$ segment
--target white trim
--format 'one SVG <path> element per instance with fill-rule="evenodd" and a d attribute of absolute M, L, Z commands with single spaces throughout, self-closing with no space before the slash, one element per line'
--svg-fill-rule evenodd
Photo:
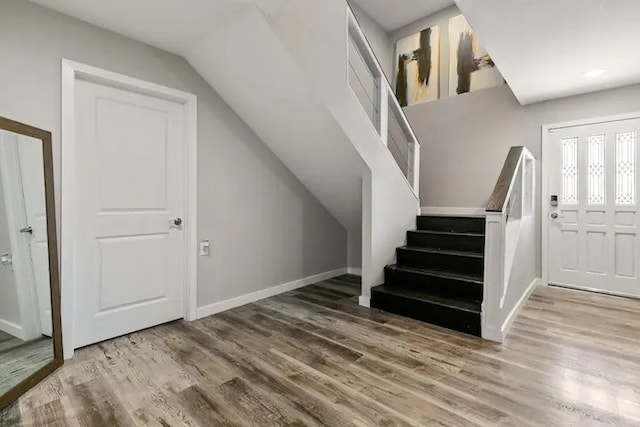
<path fill-rule="evenodd" d="M 501 330 L 503 341 L 507 335 L 513 324 L 513 323 L 529 298 L 536 288 L 541 282 L 541 278 L 535 278 L 530 284 L 519 300 L 507 316 L 501 328 Z"/>
<path fill-rule="evenodd" d="M 549 207 L 549 168 L 546 159 L 550 137 L 549 136 L 551 127 L 543 125 L 541 139 L 541 153 L 540 157 L 541 169 L 541 219 L 541 281 L 548 284 L 549 269 L 548 250 L 550 205 Z"/>
<path fill-rule="evenodd" d="M 550 124 L 543 126 L 543 130 L 552 131 L 571 127 L 575 127 L 596 124 L 630 120 L 636 119 L 640 118 L 640 111 L 634 112 L 588 118 Z"/>
<path fill-rule="evenodd" d="M 548 166 L 548 162 L 544 160 L 549 151 L 549 145 L 551 141 L 550 135 L 556 130 L 572 127 L 582 126 L 619 121 L 631 120 L 640 118 L 640 111 L 638 112 L 624 113 L 577 120 L 543 125 L 541 131 L 541 157 L 540 157 L 542 178 L 541 201 L 541 270 L 541 279 L 544 284 L 549 284 L 549 264 L 548 260 L 549 252 L 549 238 L 550 212 L 549 199 L 550 195 L 549 182 L 550 171 Z M 592 290 L 585 288 L 577 288 L 575 289 Z"/>
<path fill-rule="evenodd" d="M 349 267 L 347 272 L 350 274 L 360 276 L 362 276 L 362 270 L 361 268 Z"/>
<path fill-rule="evenodd" d="M 370 297 L 368 296 L 362 295 L 360 296 L 359 297 L 359 305 L 365 307 L 370 308 Z"/>
<path fill-rule="evenodd" d="M 427 207 L 423 206 L 420 209 L 422 215 L 450 216 L 478 216 L 485 217 L 485 208 L 477 207 Z"/>
<path fill-rule="evenodd" d="M 287 292 L 328 279 L 343 275 L 347 273 L 347 267 L 335 270 L 329 271 L 268 288 L 204 306 L 197 309 L 197 317 L 198 319 L 216 314 L 228 310 L 281 294 Z"/>
<path fill-rule="evenodd" d="M 503 343 L 510 330 L 513 323 L 529 298 L 536 288 L 541 282 L 541 278 L 535 278 L 530 284 L 521 297 L 507 316 L 501 326 L 500 329 L 488 327 L 483 323 L 482 334 L 482 338 L 485 339 L 500 343 Z"/>
<path fill-rule="evenodd" d="M 567 284 L 557 283 L 547 284 L 547 286 L 578 291 L 582 291 L 594 293 L 611 296 L 640 300 L 640 296 L 636 295 L 621 293 L 612 292 L 605 290 L 597 288 L 593 288 L 585 286 L 579 286 Z"/>
<path fill-rule="evenodd" d="M 22 327 L 16 324 L 6 320 L 0 318 L 0 330 L 9 334 L 21 340 L 26 341 L 34 338 L 32 337 L 26 337 L 24 331 Z"/>
<path fill-rule="evenodd" d="M 74 198 L 75 190 L 75 80 L 90 81 L 183 104 L 185 108 L 185 130 L 187 173 L 186 210 L 187 258 L 187 280 L 185 302 L 185 320 L 194 320 L 196 316 L 198 243 L 197 235 L 197 97 L 192 94 L 68 60 L 63 58 L 61 62 L 62 86 L 62 128 L 61 201 L 61 287 L 62 301 L 61 306 L 64 356 L 66 360 L 73 356 L 74 344 L 73 340 L 74 282 L 74 272 L 73 268 L 75 256 L 73 240 L 69 237 L 74 235 L 76 221 L 75 202 Z"/>

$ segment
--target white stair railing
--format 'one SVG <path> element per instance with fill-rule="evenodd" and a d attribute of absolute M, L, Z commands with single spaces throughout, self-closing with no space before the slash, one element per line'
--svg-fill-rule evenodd
<path fill-rule="evenodd" d="M 520 146 L 511 148 L 486 209 L 484 288 L 482 316 L 482 336 L 487 339 L 502 342 L 519 307 L 525 298 L 530 282 L 522 283 L 522 278 L 514 272 L 528 261 L 518 257 L 523 251 L 523 245 L 530 245 L 535 228 L 533 217 L 534 213 L 535 181 L 535 158 L 526 147 Z"/>
<path fill-rule="evenodd" d="M 398 164 L 414 193 L 419 196 L 420 158 L 420 145 L 375 55 L 350 7 L 347 7 L 348 11 L 349 31 L 349 83 L 355 95 L 371 120 L 383 144 L 387 147 Z"/>

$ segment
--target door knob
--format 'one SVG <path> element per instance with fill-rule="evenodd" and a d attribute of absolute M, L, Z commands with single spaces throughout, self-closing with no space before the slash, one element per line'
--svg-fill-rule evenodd
<path fill-rule="evenodd" d="M 551 218 L 553 219 L 557 219 L 559 216 L 557 212 L 552 212 L 550 215 Z"/>
<path fill-rule="evenodd" d="M 178 218 L 180 217 L 173 219 L 173 224 L 176 226 L 181 226 L 183 222 L 182 218 Z"/>
<path fill-rule="evenodd" d="M 20 233 L 33 234 L 33 230 L 31 226 L 30 226 L 20 229 Z"/>

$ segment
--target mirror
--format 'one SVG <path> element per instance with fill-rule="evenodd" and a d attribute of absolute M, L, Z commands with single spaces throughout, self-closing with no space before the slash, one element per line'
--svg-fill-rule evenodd
<path fill-rule="evenodd" d="M 60 317 L 60 300 L 52 173 L 51 133 L 0 117 L 0 409 L 12 402 L 63 363 Z"/>

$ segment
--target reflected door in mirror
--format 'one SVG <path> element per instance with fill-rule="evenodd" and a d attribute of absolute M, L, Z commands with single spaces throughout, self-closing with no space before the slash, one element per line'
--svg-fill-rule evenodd
<path fill-rule="evenodd" d="M 51 362 L 54 358 L 48 243 L 43 145 L 43 140 L 5 130 L 0 130 L 0 349 L 0 395 L 10 390 Z"/>

